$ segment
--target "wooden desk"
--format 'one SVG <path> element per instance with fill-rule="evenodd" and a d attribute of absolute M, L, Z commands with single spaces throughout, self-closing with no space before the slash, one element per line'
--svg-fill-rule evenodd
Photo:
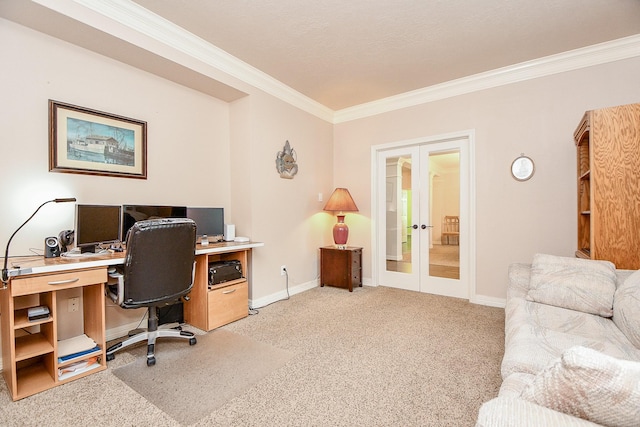
<path fill-rule="evenodd" d="M 11 258 L 9 264 L 10 282 L 6 289 L 0 289 L 3 375 L 13 400 L 17 400 L 82 377 L 106 369 L 105 346 L 105 302 L 104 285 L 107 280 L 107 267 L 124 263 L 124 253 L 114 253 L 85 258 L 81 257 L 45 258 L 39 257 Z M 250 267 L 250 253 L 252 248 L 264 246 L 261 242 L 224 242 L 196 247 L 196 275 L 190 301 L 185 304 L 185 321 L 206 331 L 248 315 L 248 290 Z M 101 350 L 86 356 L 63 362 L 58 362 L 58 323 L 65 313 L 57 310 L 57 298 L 60 293 L 71 288 L 82 288 L 82 311 L 85 334 L 96 342 Z M 208 289 L 208 262 L 221 259 L 240 259 L 245 278 Z M 75 362 L 82 361 L 94 356 L 98 356 L 98 361 L 91 370 L 69 377 L 59 377 L 58 371 Z M 27 308 L 41 305 L 47 306 L 50 311 L 49 318 L 31 322 L 27 319 Z"/>

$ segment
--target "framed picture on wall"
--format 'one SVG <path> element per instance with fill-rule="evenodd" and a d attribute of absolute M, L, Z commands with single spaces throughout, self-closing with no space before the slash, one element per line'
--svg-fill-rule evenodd
<path fill-rule="evenodd" d="M 147 123 L 142 121 L 55 101 L 49 99 L 49 171 L 56 172 L 111 176 L 147 179 Z"/>

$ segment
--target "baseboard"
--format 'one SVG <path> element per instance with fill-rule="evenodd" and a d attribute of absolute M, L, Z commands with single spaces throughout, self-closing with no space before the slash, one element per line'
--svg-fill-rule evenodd
<path fill-rule="evenodd" d="M 506 299 L 486 296 L 480 295 L 476 295 L 470 299 L 470 302 L 476 304 L 488 306 L 501 308 L 505 308 L 506 304 Z"/>
<path fill-rule="evenodd" d="M 138 322 L 134 322 L 119 326 L 114 328 L 108 329 L 105 332 L 105 339 L 108 343 L 108 341 L 116 339 L 127 336 L 130 331 L 140 327 L 145 328 L 148 326 L 145 320 L 141 325 L 139 321 Z"/>
<path fill-rule="evenodd" d="M 301 293 L 311 289 L 319 285 L 319 281 L 320 280 L 316 279 L 290 288 L 289 289 L 288 295 L 286 290 L 283 290 L 261 298 L 255 300 L 251 299 L 249 301 L 249 306 L 253 309 L 258 309 L 278 301 L 286 299 L 289 294 L 289 296 Z"/>

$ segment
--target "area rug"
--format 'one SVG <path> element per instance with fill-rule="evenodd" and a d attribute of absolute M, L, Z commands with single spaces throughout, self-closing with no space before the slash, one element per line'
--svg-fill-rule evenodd
<path fill-rule="evenodd" d="M 203 335 L 197 336 L 197 344 L 191 347 L 186 340 L 158 339 L 155 351 L 156 365 L 151 367 L 146 366 L 146 345 L 141 345 L 129 351 L 137 357 L 132 363 L 113 369 L 113 374 L 153 404 L 183 425 L 190 425 L 208 415 L 286 363 L 294 354 L 228 331 L 218 329 Z"/>

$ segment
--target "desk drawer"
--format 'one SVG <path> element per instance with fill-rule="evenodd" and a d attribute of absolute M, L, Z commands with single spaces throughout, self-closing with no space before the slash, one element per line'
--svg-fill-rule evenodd
<path fill-rule="evenodd" d="M 107 281 L 107 273 L 106 268 L 94 268 L 96 269 L 74 271 L 56 274 L 42 275 L 37 275 L 11 280 L 11 293 L 13 297 L 17 296 L 26 295 L 85 286 L 99 283 L 103 283 Z"/>
<path fill-rule="evenodd" d="M 208 331 L 234 321 L 248 316 L 248 285 L 247 280 L 243 282 L 221 288 L 215 289 L 208 292 Z"/>

